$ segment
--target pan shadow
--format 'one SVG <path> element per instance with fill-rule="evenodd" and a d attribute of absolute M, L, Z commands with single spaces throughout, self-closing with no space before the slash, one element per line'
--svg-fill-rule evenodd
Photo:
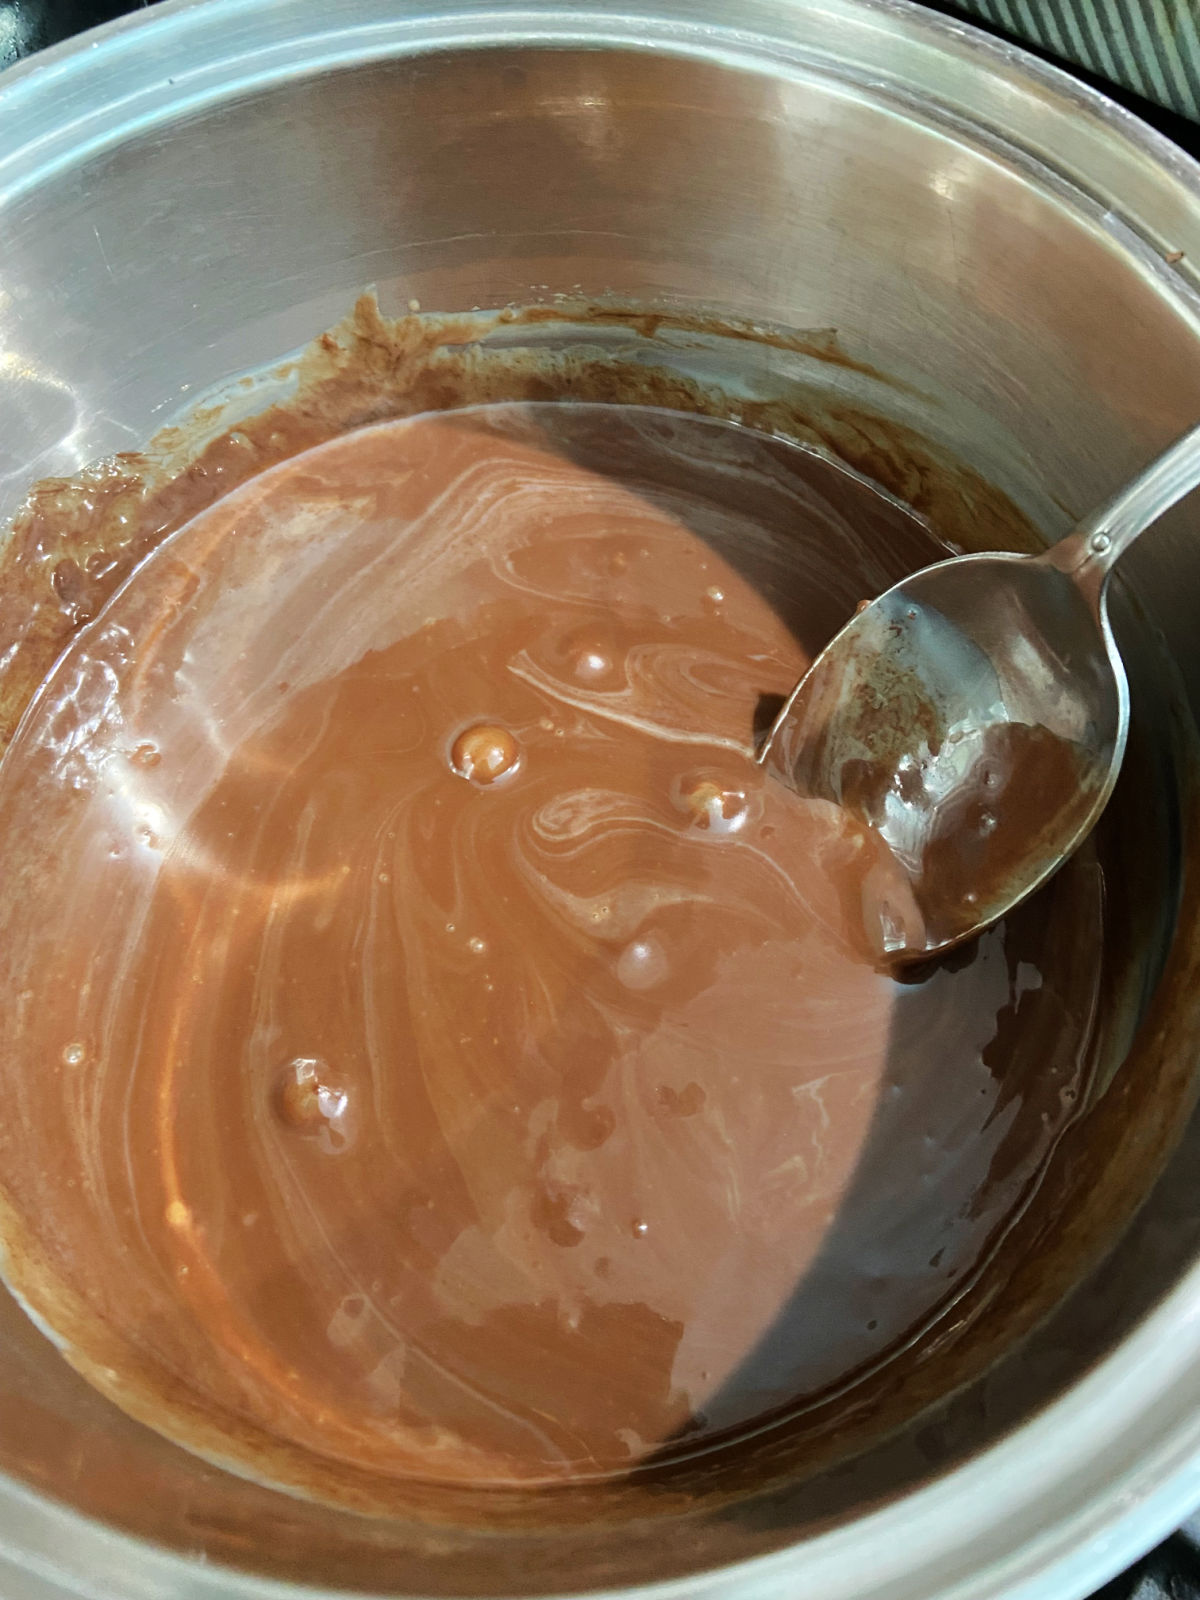
<path fill-rule="evenodd" d="M 1117 1246 L 1185 1121 L 1192 1099 L 1175 1076 L 1124 1069 L 1120 1097 L 1110 1092 L 1161 973 L 1175 928 L 1180 876 L 1180 800 L 1190 758 L 1172 710 L 1181 690 L 1162 646 L 1124 595 L 1115 595 L 1114 617 L 1129 673 L 1136 718 L 1124 771 L 1094 837 L 1035 897 L 974 943 L 896 975 L 884 1069 L 869 1127 L 816 1257 L 804 1265 L 772 1322 L 674 1436 L 632 1471 L 633 1478 L 733 1493 L 726 1515 L 753 1527 L 817 1525 L 920 1482 L 1000 1437 L 1113 1342 L 1162 1291 L 1179 1258 L 1157 1238 L 1153 1270 L 1143 1270 L 1145 1247 Z M 847 581 L 839 541 L 865 542 L 875 593 L 948 552 L 920 517 L 810 450 L 689 416 L 683 430 L 708 429 L 707 470 L 697 476 L 694 439 L 682 442 L 671 414 L 576 407 L 577 426 L 559 411 L 543 444 L 645 496 L 707 542 L 765 597 L 811 657 L 866 597 Z M 1115 1130 L 1139 1118 L 1156 1155 L 1131 1171 Z M 766 690 L 752 709 L 751 734 L 757 745 L 783 702 Z M 760 1426 L 720 1438 L 721 1414 L 752 1412 Z M 893 1340 L 881 1339 L 887 1303 L 914 1312 Z M 796 572 L 816 574 L 822 594 L 797 590 Z M 706 1432 L 703 1455 L 687 1459 L 697 1433 Z"/>

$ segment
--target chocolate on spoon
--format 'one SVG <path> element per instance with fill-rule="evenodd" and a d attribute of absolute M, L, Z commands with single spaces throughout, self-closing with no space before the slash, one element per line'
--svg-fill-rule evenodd
<path fill-rule="evenodd" d="M 892 894 L 865 910 L 882 958 L 899 962 L 940 953 L 985 929 L 1041 885 L 1087 836 L 1111 795 L 1123 758 L 1129 719 L 1128 683 L 1107 614 L 1107 583 L 1114 564 L 1143 531 L 1200 482 L 1200 430 L 1197 425 L 1056 545 L 1037 557 L 1000 553 L 956 557 L 919 571 L 859 610 L 828 645 L 787 699 L 760 753 L 760 761 L 799 793 L 835 801 L 879 832 L 902 869 Z"/>

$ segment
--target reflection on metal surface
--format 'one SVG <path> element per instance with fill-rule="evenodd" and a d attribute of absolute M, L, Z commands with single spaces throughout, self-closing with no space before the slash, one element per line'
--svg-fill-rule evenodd
<path fill-rule="evenodd" d="M 17 479 L 22 486 L 28 482 L 30 470 L 36 471 L 54 448 L 68 440 L 77 424 L 78 408 L 69 387 L 12 350 L 0 350 L 0 410 L 5 424 L 0 437 L 0 480 Z M 5 307 L 0 296 L 0 314 Z"/>

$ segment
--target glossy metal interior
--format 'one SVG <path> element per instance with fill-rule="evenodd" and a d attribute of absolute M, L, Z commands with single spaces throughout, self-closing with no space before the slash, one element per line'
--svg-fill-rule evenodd
<path fill-rule="evenodd" d="M 408 0 L 178 0 L 14 69 L 0 81 L 0 515 L 13 509 L 30 480 L 142 442 L 207 388 L 275 360 L 339 318 L 365 283 L 377 284 L 385 310 L 487 307 L 577 293 L 673 303 L 810 330 L 835 329 L 847 354 L 888 377 L 828 366 L 819 382 L 916 427 L 1000 484 L 1054 538 L 1200 415 L 1200 172 L 1138 123 L 1013 51 L 893 0 L 641 0 L 624 7 L 462 3 L 427 9 Z M 1200 1503 L 1200 1197 L 1193 1130 L 1123 1249 L 1030 1345 L 868 1464 L 759 1502 L 569 1538 L 475 1539 L 310 1508 L 201 1464 L 122 1418 L 67 1369 L 8 1301 L 0 1313 L 0 1592 L 20 1600 L 70 1593 L 222 1600 L 275 1593 L 288 1581 L 402 1594 L 561 1592 L 660 1584 L 659 1593 L 734 1600 L 1084 1595 Z M 1200 698 L 1200 545 L 1185 503 L 1129 555 L 1128 576 Z M 747 345 L 741 379 L 753 394 L 817 379 L 792 358 Z"/>

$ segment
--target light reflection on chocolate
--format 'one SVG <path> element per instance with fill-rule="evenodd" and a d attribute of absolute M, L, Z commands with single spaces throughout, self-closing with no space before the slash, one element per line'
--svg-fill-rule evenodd
<path fill-rule="evenodd" d="M 184 1443 L 225 1437 L 224 1458 L 303 1487 L 305 1456 L 380 1475 L 475 1483 L 577 1479 L 708 1446 L 888 1361 L 944 1311 L 1024 1202 L 1081 1089 L 1103 938 L 1099 874 L 1086 854 L 1052 887 L 1051 912 L 998 927 L 974 951 L 902 985 L 876 970 L 862 941 L 863 898 L 884 863 L 871 836 L 829 804 L 797 801 L 755 765 L 751 727 L 758 701 L 785 693 L 856 601 L 943 552 L 914 518 L 787 444 L 696 416 L 562 404 L 491 407 L 370 427 L 295 457 L 218 501 L 159 549 L 66 654 L 0 768 L 0 946 L 5 994 L 25 997 L 0 1011 L 0 1090 L 10 1111 L 0 1169 L 13 1281 L 98 1385 Z M 1067 923 L 1082 942 L 1066 949 L 1047 933 Z"/>

